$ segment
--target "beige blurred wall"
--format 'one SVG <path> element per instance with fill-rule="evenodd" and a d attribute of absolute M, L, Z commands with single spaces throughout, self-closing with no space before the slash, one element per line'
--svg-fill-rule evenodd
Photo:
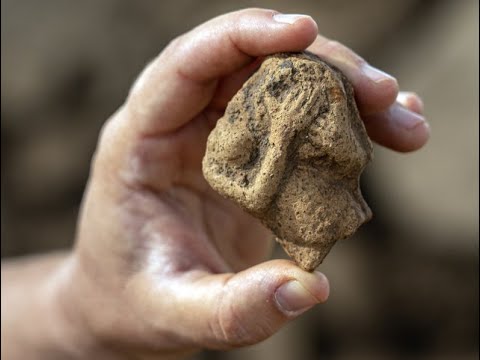
<path fill-rule="evenodd" d="M 416 153 L 406 155 L 375 147 L 375 159 L 364 176 L 365 190 L 376 216 L 358 235 L 337 245 L 320 269 L 330 277 L 332 292 L 329 302 L 309 313 L 260 345 L 227 353 L 207 353 L 197 356 L 202 359 L 313 359 L 317 358 L 352 359 L 418 358 L 476 358 L 478 354 L 478 222 L 478 2 L 474 0 L 448 1 L 392 0 L 254 1 L 223 1 L 89 0 L 78 2 L 63 0 L 3 0 L 2 15 L 2 121 L 2 257 L 67 247 L 73 243 L 76 217 L 100 125 L 122 103 L 130 84 L 142 67 L 174 37 L 203 21 L 223 12 L 250 6 L 270 7 L 284 12 L 309 13 L 316 19 L 322 33 L 347 44 L 372 63 L 395 74 L 402 88 L 417 91 L 425 100 L 425 111 L 432 127 L 432 138 L 427 147 Z M 278 249 L 274 256 L 285 256 Z"/>

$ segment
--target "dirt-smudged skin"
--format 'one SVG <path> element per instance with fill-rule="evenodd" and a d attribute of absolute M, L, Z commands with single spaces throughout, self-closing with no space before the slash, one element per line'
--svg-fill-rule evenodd
<path fill-rule="evenodd" d="M 242 208 L 262 221 L 275 235 L 277 240 L 300 267 L 311 272 L 321 263 L 336 241 L 350 236 L 364 223 L 370 219 L 372 214 L 360 191 L 359 180 L 362 171 L 372 157 L 372 146 L 359 115 L 355 102 L 352 87 L 344 75 L 312 54 L 304 52 L 289 54 L 276 54 L 267 58 L 256 73 L 249 79 L 229 103 L 225 112 L 208 138 L 206 154 L 203 160 L 203 173 L 209 183 L 217 192 L 239 204 Z"/>

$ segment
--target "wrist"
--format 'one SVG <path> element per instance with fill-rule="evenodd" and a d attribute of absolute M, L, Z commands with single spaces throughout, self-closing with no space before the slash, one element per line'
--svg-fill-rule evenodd
<path fill-rule="evenodd" d="M 83 291 L 77 289 L 74 261 L 72 255 L 65 253 L 30 256 L 2 262 L 2 333 L 2 359 L 27 359 L 31 358 L 40 359 L 82 359 L 86 358 L 107 359 L 113 358 L 103 354 L 94 338 L 83 320 L 84 313 L 78 299 Z"/>
<path fill-rule="evenodd" d="M 47 297 L 46 302 L 50 308 L 49 311 L 55 324 L 52 328 L 51 337 L 53 348 L 57 349 L 59 353 L 64 354 L 65 358 L 72 359 L 94 358 L 99 359 L 118 359 L 112 352 L 106 348 L 90 329 L 88 318 L 84 304 L 84 298 L 89 295 L 82 291 L 82 281 L 76 261 L 75 257 L 72 253 L 70 256 L 66 257 L 49 279 L 46 284 L 45 293 Z"/>
<path fill-rule="evenodd" d="M 69 289 L 66 285 L 74 280 L 71 276 L 70 255 L 64 253 L 30 256 L 2 262 L 2 358 L 15 359 L 35 358 L 40 359 L 76 359 L 83 349 L 88 343 L 86 333 L 80 325 L 79 312 L 73 311 L 75 305 L 68 297 Z"/>

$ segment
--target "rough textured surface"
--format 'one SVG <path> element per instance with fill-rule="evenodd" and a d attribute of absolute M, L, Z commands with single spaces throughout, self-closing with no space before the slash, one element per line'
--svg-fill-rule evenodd
<path fill-rule="evenodd" d="M 336 241 L 350 236 L 365 222 L 371 218 L 372 214 L 359 189 L 359 176 L 372 156 L 372 147 L 356 107 L 352 86 L 340 72 L 310 53 L 279 54 L 268 57 L 257 72 L 249 79 L 229 103 L 225 113 L 209 136 L 203 166 L 204 177 L 216 191 L 237 203 L 248 212 L 261 220 L 274 234 L 287 253 L 305 270 L 312 271 L 321 263 Z"/>

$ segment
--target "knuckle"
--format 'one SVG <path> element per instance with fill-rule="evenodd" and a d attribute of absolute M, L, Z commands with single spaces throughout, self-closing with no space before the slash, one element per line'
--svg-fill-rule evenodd
<path fill-rule="evenodd" d="M 185 34 L 176 37 L 171 40 L 163 50 L 161 55 L 167 54 L 165 55 L 167 55 L 175 53 L 181 48 L 185 38 Z"/>
<path fill-rule="evenodd" d="M 185 35 L 180 35 L 169 42 L 159 55 L 155 57 L 148 63 L 140 74 L 134 82 L 129 92 L 128 101 L 129 106 L 133 106 L 139 101 L 141 102 L 142 95 L 142 91 L 147 80 L 164 61 L 164 60 L 169 58 L 173 56 L 179 52 L 183 45 Z"/>
<path fill-rule="evenodd" d="M 335 40 L 328 40 L 323 46 L 326 53 L 334 58 L 339 57 L 348 59 L 350 63 L 352 63 L 358 67 L 362 67 L 367 62 L 363 58 L 347 47 L 341 43 Z"/>
<path fill-rule="evenodd" d="M 253 343 L 255 342 L 251 339 L 247 330 L 243 325 L 241 320 L 236 313 L 232 306 L 228 306 L 226 307 L 221 307 L 217 313 L 215 337 L 221 346 L 230 347 L 237 347 Z"/>
<path fill-rule="evenodd" d="M 128 108 L 133 109 L 137 108 L 139 101 L 141 104 L 142 97 L 142 93 L 145 87 L 145 85 L 154 65 L 155 60 L 151 60 L 146 66 L 140 74 L 138 75 L 130 89 L 126 100 L 126 104 Z"/>
<path fill-rule="evenodd" d="M 268 337 L 270 334 L 262 330 L 261 324 L 255 324 L 255 326 L 249 327 L 245 318 L 241 315 L 236 307 L 230 301 L 226 302 L 220 301 L 215 315 L 213 319 L 213 323 L 211 327 L 215 342 L 218 347 L 226 349 L 240 347 L 255 344 Z M 225 298 L 220 299 L 225 301 Z"/>

